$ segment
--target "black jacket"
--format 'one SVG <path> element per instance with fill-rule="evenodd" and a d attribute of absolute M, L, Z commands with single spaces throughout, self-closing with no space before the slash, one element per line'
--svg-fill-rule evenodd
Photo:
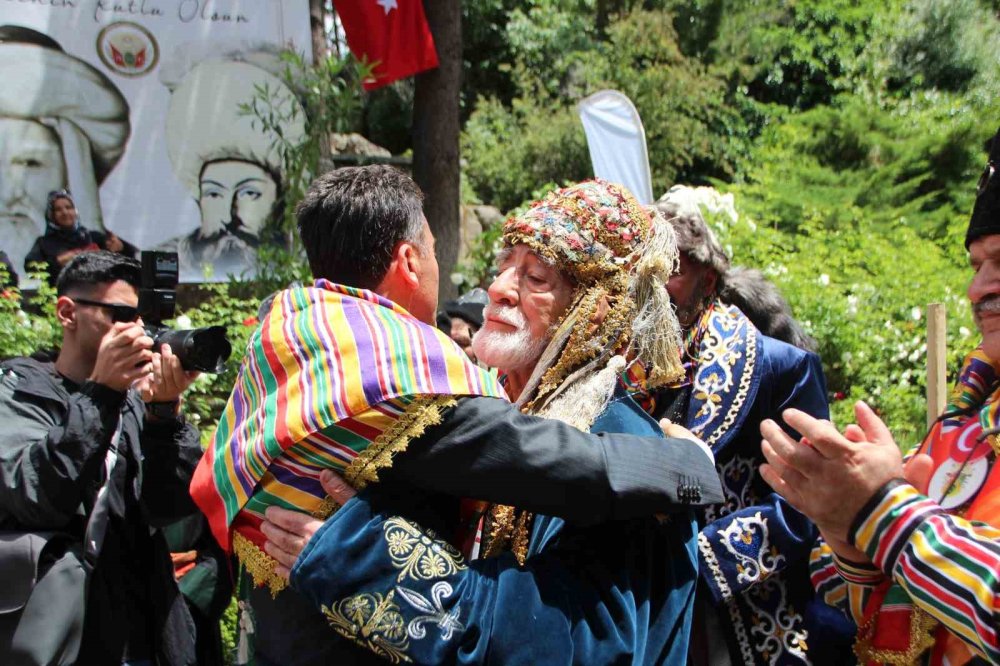
<path fill-rule="evenodd" d="M 168 549 L 159 528 L 197 511 L 188 493 L 188 483 L 201 454 L 197 429 L 178 420 L 146 422 L 144 404 L 134 392 L 124 394 L 90 381 L 80 386 L 56 373 L 53 363 L 40 357 L 10 359 L 0 365 L 0 530 L 62 530 L 82 538 L 87 519 L 105 475 L 105 459 L 120 416 L 122 428 L 117 447 L 119 457 L 108 487 L 110 510 L 107 533 L 88 586 L 86 614 L 79 664 L 120 664 L 127 645 L 130 658 L 151 658 L 158 666 L 195 664 L 194 630 L 191 616 L 175 583 Z"/>

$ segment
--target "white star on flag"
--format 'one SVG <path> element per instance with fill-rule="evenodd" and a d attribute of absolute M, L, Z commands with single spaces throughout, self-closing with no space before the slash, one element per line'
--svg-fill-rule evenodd
<path fill-rule="evenodd" d="M 385 13 L 387 16 L 392 9 L 398 9 L 397 0 L 376 0 L 376 3 L 383 7 Z"/>

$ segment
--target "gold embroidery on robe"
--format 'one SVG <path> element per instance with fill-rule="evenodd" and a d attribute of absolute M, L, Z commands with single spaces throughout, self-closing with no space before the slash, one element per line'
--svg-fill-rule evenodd
<path fill-rule="evenodd" d="M 430 530 L 424 530 L 416 525 L 400 517 L 394 517 L 385 521 L 383 528 L 387 549 L 393 564 L 400 572 L 397 577 L 397 582 L 402 582 L 407 578 L 415 580 L 427 580 L 446 577 L 467 568 L 459 551 L 449 544 L 436 538 L 436 534 Z"/>
<path fill-rule="evenodd" d="M 413 661 L 405 653 L 409 646 L 405 622 L 399 608 L 393 601 L 394 591 L 390 591 L 384 596 L 377 593 L 363 593 L 341 600 L 330 607 L 322 606 L 321 610 L 331 626 L 337 633 L 395 664 Z"/>

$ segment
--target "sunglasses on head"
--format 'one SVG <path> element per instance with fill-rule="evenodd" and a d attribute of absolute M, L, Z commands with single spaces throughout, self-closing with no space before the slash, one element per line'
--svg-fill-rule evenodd
<path fill-rule="evenodd" d="M 78 304 L 100 307 L 109 310 L 112 322 L 116 323 L 125 322 L 136 322 L 140 315 L 138 307 L 121 304 L 115 304 L 76 298 L 71 299 Z"/>

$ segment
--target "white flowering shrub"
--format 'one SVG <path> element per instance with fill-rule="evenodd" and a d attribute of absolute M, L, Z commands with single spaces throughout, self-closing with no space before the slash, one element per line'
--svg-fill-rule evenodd
<path fill-rule="evenodd" d="M 853 403 L 864 399 L 882 415 L 904 450 L 922 438 L 926 421 L 927 304 L 937 302 L 946 304 L 949 382 L 954 381 L 964 356 L 979 343 L 965 291 L 972 270 L 957 258 L 962 254 L 924 238 L 902 222 L 888 229 L 861 221 L 834 229 L 824 226 L 821 219 L 804 220 L 796 233 L 781 232 L 763 225 L 751 226 L 742 221 L 733 224 L 728 216 L 708 216 L 720 239 L 733 248 L 733 264 L 759 268 L 779 286 L 808 333 L 816 339 L 823 362 L 833 419 L 841 427 L 853 421 Z"/>

